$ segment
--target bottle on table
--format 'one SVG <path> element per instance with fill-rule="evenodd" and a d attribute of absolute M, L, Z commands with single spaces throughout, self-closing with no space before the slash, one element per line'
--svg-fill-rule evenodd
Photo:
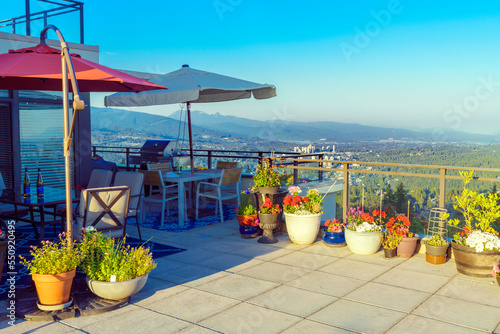
<path fill-rule="evenodd" d="M 23 198 L 25 203 L 31 203 L 31 193 L 30 195 L 31 186 L 29 177 L 28 170 L 29 169 L 25 168 L 25 172 L 23 184 Z"/>
<path fill-rule="evenodd" d="M 180 174 L 182 169 L 180 162 L 180 160 L 178 160 L 177 167 L 177 174 Z"/>
<path fill-rule="evenodd" d="M 44 201 L 44 184 L 40 168 L 38 168 L 37 185 L 37 203 L 43 203 Z"/>

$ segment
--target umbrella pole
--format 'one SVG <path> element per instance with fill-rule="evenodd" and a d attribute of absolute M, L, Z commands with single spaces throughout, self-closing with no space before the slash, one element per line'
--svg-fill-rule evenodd
<path fill-rule="evenodd" d="M 192 137 L 191 115 L 190 106 L 190 102 L 187 102 L 187 109 L 188 125 L 189 135 L 190 155 L 190 162 L 191 174 L 195 173 L 194 172 L 193 150 Z"/>

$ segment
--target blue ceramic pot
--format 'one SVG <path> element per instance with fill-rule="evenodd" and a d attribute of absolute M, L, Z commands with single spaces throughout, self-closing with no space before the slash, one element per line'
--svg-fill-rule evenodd
<path fill-rule="evenodd" d="M 324 233 L 323 240 L 326 245 L 332 247 L 341 247 L 346 246 L 345 236 L 344 232 L 330 232 L 326 231 L 326 227 L 323 231 Z"/>
<path fill-rule="evenodd" d="M 247 226 L 239 225 L 239 228 L 240 236 L 245 239 L 254 238 L 258 236 L 257 230 L 257 226 Z"/>

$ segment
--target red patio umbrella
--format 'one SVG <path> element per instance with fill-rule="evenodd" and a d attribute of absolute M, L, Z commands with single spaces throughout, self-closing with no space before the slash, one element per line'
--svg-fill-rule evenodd
<path fill-rule="evenodd" d="M 79 91 L 92 92 L 137 92 L 149 90 L 164 89 L 167 88 L 84 59 L 78 55 L 69 53 L 69 49 L 59 29 L 52 25 L 48 25 L 41 32 L 40 36 L 41 44 L 33 47 L 16 50 L 10 50 L 7 54 L 0 54 L 0 89 L 19 90 L 39 90 L 62 91 L 63 95 L 64 139 L 63 144 L 65 157 L 67 229 L 68 233 L 72 235 L 72 202 L 71 191 L 72 187 L 70 174 L 71 148 L 72 135 L 77 111 L 84 109 L 84 103 L 79 96 Z M 55 49 L 45 45 L 45 36 L 49 29 L 55 30 L 61 45 L 61 50 Z M 69 122 L 68 74 L 70 79 L 73 96 L 73 112 L 71 124 Z"/>

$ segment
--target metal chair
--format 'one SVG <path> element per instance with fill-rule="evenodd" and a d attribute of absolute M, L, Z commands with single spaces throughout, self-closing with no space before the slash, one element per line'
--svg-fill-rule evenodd
<path fill-rule="evenodd" d="M 222 200 L 237 199 L 237 204 L 240 205 L 240 200 L 241 174 L 242 168 L 238 168 L 236 169 L 223 169 L 220 177 L 218 183 L 202 182 L 198 183 L 196 194 L 196 220 L 199 216 L 199 198 L 204 197 L 214 199 L 216 200 L 216 215 L 218 209 L 220 210 L 221 222 L 223 222 Z M 202 185 L 204 189 L 202 193 L 201 189 Z"/>
<path fill-rule="evenodd" d="M 137 172 L 117 172 L 115 175 L 114 186 L 126 186 L 130 187 L 130 197 L 127 216 L 129 218 L 135 218 L 136 220 L 139 239 L 142 240 L 140 229 L 141 216 L 142 198 L 144 194 L 143 188 L 144 180 L 144 174 Z"/>
<path fill-rule="evenodd" d="M 101 231 L 106 236 L 112 238 L 124 237 L 126 233 L 126 222 L 129 204 L 130 188 L 126 186 L 91 188 L 83 191 L 80 201 L 79 214 L 74 235 L 77 240 L 81 241 L 81 233 L 79 233 L 82 228 L 94 227 L 97 231 Z"/>
<path fill-rule="evenodd" d="M 178 192 L 174 193 L 168 192 L 169 189 L 177 188 L 177 185 L 165 185 L 163 179 L 162 175 L 160 171 L 146 171 L 140 170 L 139 172 L 144 174 L 144 186 L 158 187 L 160 192 L 143 198 L 143 204 L 148 204 L 149 208 L 152 204 L 157 203 L 161 204 L 161 227 L 164 223 L 164 218 L 165 204 L 178 198 Z M 169 208 L 167 205 L 167 214 L 169 214 Z M 142 212 L 144 218 L 144 209 Z"/>

